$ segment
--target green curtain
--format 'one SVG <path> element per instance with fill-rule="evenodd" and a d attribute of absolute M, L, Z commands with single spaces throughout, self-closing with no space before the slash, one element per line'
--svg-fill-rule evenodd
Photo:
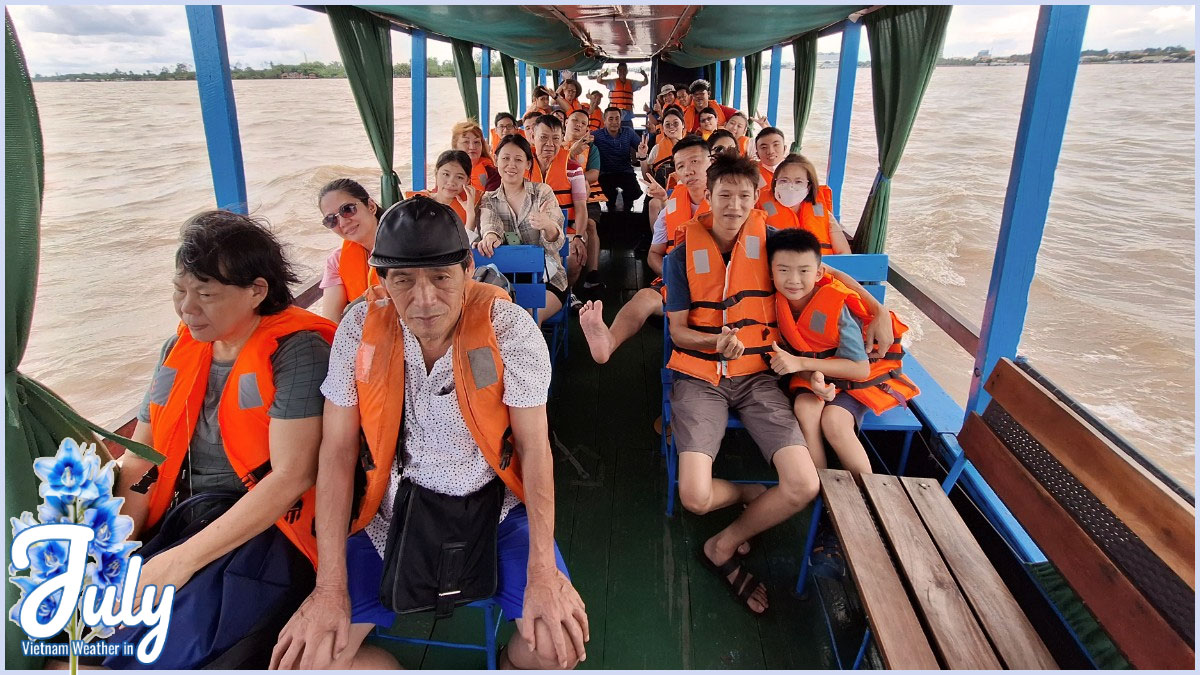
<path fill-rule="evenodd" d="M 502 53 L 500 57 L 501 68 L 503 72 L 507 101 L 509 107 L 507 111 L 516 116 L 519 109 L 519 104 L 517 79 L 517 71 L 515 61 L 512 57 Z"/>
<path fill-rule="evenodd" d="M 455 74 L 463 103 L 466 117 L 479 123 L 479 94 L 476 79 L 476 73 L 473 56 L 473 44 L 462 40 L 452 39 L 451 44 Z"/>
<path fill-rule="evenodd" d="M 394 156 L 395 132 L 390 23 L 363 10 L 350 6 L 329 5 L 325 7 L 357 107 L 382 172 L 380 192 L 376 201 L 385 209 L 400 199 L 399 179 L 394 170 Z"/>
<path fill-rule="evenodd" d="M 811 111 L 817 63 L 817 35 L 814 31 L 792 42 L 795 55 L 794 109 L 793 107 L 794 133 L 791 153 L 801 153 L 803 134 Z"/>
<path fill-rule="evenodd" d="M 541 68 L 534 66 L 530 66 L 529 72 L 530 80 L 528 90 L 530 93 L 530 103 L 533 99 L 533 92 L 536 87 L 539 86 L 539 81 L 541 72 Z"/>
<path fill-rule="evenodd" d="M 702 77 L 710 83 L 710 85 L 715 82 L 716 72 L 716 63 L 711 63 L 706 65 L 702 69 L 703 74 Z M 713 97 L 715 101 L 715 91 Z"/>
<path fill-rule="evenodd" d="M 746 107 L 748 118 L 748 134 L 752 137 L 757 131 L 753 121 L 760 113 L 757 107 L 762 81 L 762 52 L 756 52 L 744 57 L 744 65 L 746 80 L 747 103 Z"/>
<path fill-rule="evenodd" d="M 721 99 L 724 105 L 731 107 L 735 107 L 731 101 L 733 78 L 733 64 L 728 59 L 720 62 L 719 66 L 721 70 Z"/>
<path fill-rule="evenodd" d="M 556 68 L 551 71 L 552 82 L 554 90 L 557 91 L 561 83 L 561 71 Z"/>
<path fill-rule="evenodd" d="M 940 53 L 951 10 L 951 6 L 887 6 L 864 17 L 870 47 L 874 112 L 879 162 L 879 167 L 860 220 L 853 244 L 854 253 L 881 253 L 886 241 L 891 179 L 894 175 L 916 118 L 920 103 Z"/>
<path fill-rule="evenodd" d="M 91 442 L 97 434 L 115 441 L 139 455 L 156 462 L 163 458 L 148 447 L 116 436 L 85 420 L 50 390 L 17 370 L 28 344 L 38 276 L 39 224 L 44 183 L 43 148 L 36 102 L 23 54 L 11 20 L 6 10 L 5 117 L 5 200 L 6 356 L 5 379 L 5 531 L 6 550 L 11 550 L 12 534 L 7 520 L 26 511 L 35 512 L 40 501 L 39 483 L 31 467 L 35 458 L 53 456 L 64 437 Z M 41 668 L 42 658 L 24 657 L 19 642 L 28 637 L 13 623 L 5 620 L 5 666 L 14 669 Z M 5 614 L 17 602 L 20 589 L 5 582 Z M 97 451 L 103 461 L 111 459 L 104 445 L 98 444 Z"/>

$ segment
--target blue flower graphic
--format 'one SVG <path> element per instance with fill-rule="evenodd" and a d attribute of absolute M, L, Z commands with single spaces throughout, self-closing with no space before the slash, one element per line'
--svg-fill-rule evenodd
<path fill-rule="evenodd" d="M 131 542 L 122 545 L 111 551 L 100 551 L 97 557 L 97 562 L 88 564 L 88 573 L 95 584 L 102 587 L 112 585 L 118 586 L 122 583 L 128 564 L 128 558 L 131 552 L 140 545 L 136 542 Z"/>
<path fill-rule="evenodd" d="M 72 502 L 98 469 L 99 459 L 92 455 L 95 461 L 86 461 L 79 445 L 73 439 L 65 439 L 60 446 L 59 450 L 53 458 L 39 458 L 34 460 L 33 465 L 35 473 L 41 480 L 39 494 L 44 497 L 54 495 L 66 502 Z"/>
<path fill-rule="evenodd" d="M 69 504 L 56 495 L 47 495 L 38 507 L 38 521 L 42 524 L 67 523 L 72 522 L 70 518 L 70 513 L 68 510 Z"/>
<path fill-rule="evenodd" d="M 10 611 L 9 618 L 20 626 L 19 615 L 26 598 L 43 580 L 30 577 L 14 577 L 9 580 L 22 589 L 21 598 Z M 37 621 L 43 624 L 48 623 L 51 617 L 56 611 L 63 596 L 63 591 L 60 590 L 45 599 L 39 607 L 37 614 Z"/>
<path fill-rule="evenodd" d="M 121 500 L 110 498 L 105 498 L 98 501 L 84 513 L 83 523 L 92 529 L 95 536 L 89 547 L 89 551 L 94 555 L 98 555 L 101 551 L 112 551 L 120 547 L 132 531 L 134 525 L 131 517 L 120 515 Z"/>
<path fill-rule="evenodd" d="M 31 576 L 44 580 L 52 578 L 66 571 L 68 547 L 62 540 L 50 540 L 30 546 L 28 550 L 30 561 Z"/>
<path fill-rule="evenodd" d="M 34 459 L 33 468 L 40 481 L 39 493 L 43 499 L 37 510 L 37 517 L 28 512 L 10 520 L 13 535 L 40 524 L 65 523 L 83 525 L 92 529 L 94 536 L 88 550 L 91 560 L 86 567 L 84 585 L 108 586 L 121 584 L 126 574 L 129 555 L 141 544 L 125 541 L 133 530 L 133 519 L 119 513 L 125 499 L 112 497 L 115 480 L 114 461 L 102 466 L 94 444 L 81 445 L 72 439 L 64 439 L 54 457 Z M 42 584 L 66 571 L 68 548 L 66 541 L 53 540 L 36 543 L 29 547 L 30 565 L 24 576 L 17 576 L 21 571 L 9 566 L 9 580 L 21 590 L 20 599 L 10 611 L 9 619 L 19 624 L 20 610 L 27 597 Z M 42 601 L 37 612 L 37 621 L 44 624 L 54 615 L 63 599 L 63 590 Z M 93 637 L 104 637 L 113 633 L 113 627 L 97 626 L 92 628 Z M 69 630 L 71 639 L 80 639 L 83 628 L 79 626 Z"/>

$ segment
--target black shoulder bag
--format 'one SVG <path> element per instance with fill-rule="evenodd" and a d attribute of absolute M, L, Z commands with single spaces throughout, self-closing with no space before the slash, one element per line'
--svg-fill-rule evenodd
<path fill-rule="evenodd" d="M 385 551 L 380 596 L 383 605 L 400 614 L 419 612 L 434 609 L 438 618 L 449 617 L 456 607 L 493 596 L 497 587 L 497 530 L 505 492 L 504 483 L 497 477 L 475 493 L 461 497 L 443 495 L 404 479 L 399 487 Z"/>

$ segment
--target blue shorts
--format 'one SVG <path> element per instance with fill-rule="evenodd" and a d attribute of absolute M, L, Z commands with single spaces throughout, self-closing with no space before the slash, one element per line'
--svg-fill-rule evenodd
<path fill-rule="evenodd" d="M 351 605 L 351 623 L 371 623 L 389 628 L 394 622 L 397 615 L 380 602 L 380 592 L 383 570 L 383 560 L 366 533 L 361 531 L 348 538 L 346 549 L 349 593 Z M 522 617 L 524 593 L 526 587 L 529 546 L 529 527 L 525 506 L 521 504 L 513 508 L 499 525 L 497 537 L 498 563 L 498 586 L 495 599 L 500 605 L 506 618 L 512 620 Z M 569 577 L 563 558 L 555 542 L 554 551 L 557 568 Z"/>

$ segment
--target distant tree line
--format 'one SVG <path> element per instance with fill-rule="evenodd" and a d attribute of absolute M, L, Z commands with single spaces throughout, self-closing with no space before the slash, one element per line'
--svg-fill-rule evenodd
<path fill-rule="evenodd" d="M 1136 61 L 1140 59 L 1163 57 L 1171 61 L 1194 61 L 1193 51 L 1181 46 L 1177 45 L 1168 47 L 1121 51 L 1099 50 L 1082 50 L 1080 54 L 1081 61 L 1089 63 L 1112 61 Z M 938 58 L 937 66 L 969 66 L 988 62 L 1029 63 L 1032 54 L 1014 54 L 1009 56 L 993 57 L 987 56 Z"/>
<path fill-rule="evenodd" d="M 277 64 L 273 62 L 264 63 L 260 69 L 237 62 L 230 67 L 232 79 L 244 80 L 303 78 L 329 79 L 347 77 L 344 65 L 339 62 L 306 61 L 298 64 Z M 158 72 L 147 70 L 141 73 L 116 69 L 110 72 L 96 73 L 74 73 L 49 75 L 35 74 L 33 79 L 38 82 L 59 81 L 157 81 L 196 80 L 196 75 L 189 64 L 179 63 L 172 69 L 164 65 Z M 428 77 L 455 77 L 453 61 L 448 59 L 428 58 L 426 64 Z M 409 62 L 393 64 L 393 76 L 399 78 L 411 78 L 411 67 Z M 491 64 L 491 77 L 502 77 L 500 60 L 494 57 Z M 474 59 L 477 76 L 481 72 L 481 59 L 477 54 Z"/>

